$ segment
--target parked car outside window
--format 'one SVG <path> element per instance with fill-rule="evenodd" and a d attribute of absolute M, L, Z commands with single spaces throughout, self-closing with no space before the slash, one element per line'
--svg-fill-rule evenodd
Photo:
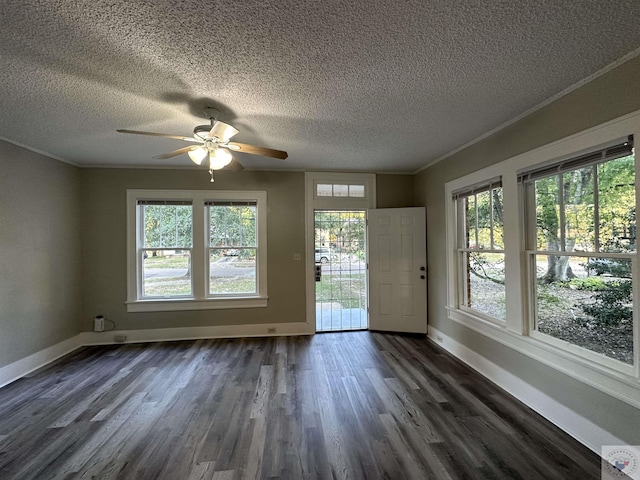
<path fill-rule="evenodd" d="M 331 252 L 329 248 L 327 247 L 319 247 L 315 248 L 315 262 L 318 263 L 326 263 L 330 261 L 331 257 Z"/>

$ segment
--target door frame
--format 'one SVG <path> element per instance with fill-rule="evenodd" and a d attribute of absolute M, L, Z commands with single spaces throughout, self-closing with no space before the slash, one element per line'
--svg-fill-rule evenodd
<path fill-rule="evenodd" d="M 315 280 L 314 276 L 315 256 L 314 234 L 315 230 L 315 210 L 367 210 L 376 208 L 376 174 L 329 172 L 305 172 L 305 241 L 306 251 L 305 255 L 306 303 L 306 321 L 310 331 L 316 332 Z M 317 184 L 346 185 L 365 185 L 364 197 L 351 197 L 317 196 Z M 368 271 L 368 242 L 366 255 Z"/>

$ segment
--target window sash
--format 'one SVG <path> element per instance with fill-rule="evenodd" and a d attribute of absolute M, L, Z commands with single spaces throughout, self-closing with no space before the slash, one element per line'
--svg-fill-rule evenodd
<path fill-rule="evenodd" d="M 578 157 L 574 161 L 570 160 L 548 168 L 546 172 L 552 172 L 545 175 L 536 176 L 527 174 L 526 180 L 524 174 L 519 177 L 524 189 L 524 209 L 526 216 L 526 235 L 527 251 L 533 252 L 568 255 L 572 254 L 574 250 L 567 250 L 567 207 L 564 189 L 564 175 L 580 170 L 592 169 L 591 182 L 593 209 L 593 250 L 576 252 L 578 256 L 591 255 L 607 255 L 620 252 L 608 252 L 602 250 L 600 212 L 600 195 L 598 166 L 608 162 L 634 154 L 632 140 L 623 144 L 598 151 L 600 156 L 598 161 L 580 165 L 579 160 L 588 156 Z M 538 249 L 538 236 L 536 181 L 555 178 L 557 185 L 557 197 L 559 241 L 560 250 Z M 606 154 L 613 150 L 617 154 Z M 564 168 L 570 164 L 572 168 Z"/>
<path fill-rule="evenodd" d="M 518 174 L 518 181 L 522 183 L 532 183 L 536 180 L 588 167 L 593 166 L 630 155 L 634 152 L 634 142 L 633 135 L 629 135 L 627 139 L 608 147 L 604 148 L 582 155 L 541 167 L 525 170 Z"/>
<path fill-rule="evenodd" d="M 205 202 L 206 208 L 208 232 L 209 232 L 208 246 L 211 248 L 257 248 L 258 236 L 258 221 L 259 215 L 257 202 L 230 202 L 222 201 L 220 202 Z M 212 231 L 213 225 L 211 222 L 211 211 L 209 207 L 239 207 L 245 207 L 247 206 L 256 208 L 252 226 L 253 232 L 253 242 L 250 242 L 241 236 L 239 244 L 235 245 L 231 242 L 227 242 L 231 235 L 226 235 L 224 239 L 219 240 L 228 240 L 225 242 L 216 244 L 212 244 Z"/>
<path fill-rule="evenodd" d="M 194 289 L 193 280 L 193 274 L 189 275 L 189 293 L 167 293 L 167 292 L 155 294 L 145 293 L 149 290 L 151 290 L 151 281 L 148 285 L 147 279 L 145 276 L 145 269 L 144 262 L 149 258 L 153 258 L 152 256 L 148 256 L 146 260 L 144 257 L 144 252 L 163 252 L 167 251 L 180 250 L 188 252 L 188 257 L 187 267 L 188 271 L 192 271 L 191 267 L 193 256 L 193 252 L 192 248 L 143 248 L 139 249 L 140 261 L 143 262 L 140 271 L 140 286 L 139 297 L 143 299 L 173 298 L 171 299 L 192 298 Z"/>
<path fill-rule="evenodd" d="M 192 201 L 155 200 L 138 200 L 138 214 L 142 222 L 140 226 L 138 250 L 185 249 L 190 249 L 193 245 L 193 212 L 190 210 L 189 221 L 190 233 L 189 238 L 181 238 L 185 243 L 177 243 L 165 244 L 163 238 L 164 234 L 162 228 L 158 233 L 159 237 L 157 241 L 158 245 L 155 246 L 147 243 L 148 239 L 146 234 L 145 227 L 146 217 L 147 213 L 145 207 L 152 206 L 192 206 Z M 176 241 L 182 236 L 178 233 L 178 224 L 176 220 L 174 236 Z"/>
<path fill-rule="evenodd" d="M 504 248 L 496 248 L 494 209 L 494 197 L 491 193 L 494 189 L 502 188 L 501 178 L 497 177 L 488 182 L 484 182 L 465 188 L 456 191 L 451 194 L 456 206 L 457 226 L 457 232 L 456 247 L 458 251 L 473 251 L 494 252 L 499 253 L 504 251 Z M 477 195 L 485 192 L 490 192 L 489 199 L 489 228 L 490 243 L 488 248 L 479 248 L 479 233 L 478 210 Z M 467 226 L 469 198 L 474 197 L 473 208 L 475 209 L 473 231 L 475 247 L 470 247 L 466 245 L 466 238 L 471 228 Z"/>

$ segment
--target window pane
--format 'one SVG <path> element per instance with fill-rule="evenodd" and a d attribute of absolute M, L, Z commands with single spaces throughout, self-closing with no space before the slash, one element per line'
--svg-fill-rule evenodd
<path fill-rule="evenodd" d="M 316 189 L 317 187 L 317 191 L 316 193 L 318 197 L 329 197 L 333 196 L 332 184 L 317 184 Z"/>
<path fill-rule="evenodd" d="M 349 191 L 348 193 L 349 186 L 347 185 L 334 184 L 333 187 L 333 196 L 336 197 L 345 197 L 349 196 Z"/>
<path fill-rule="evenodd" d="M 189 205 L 143 205 L 144 230 L 144 248 L 153 248 L 182 247 L 187 248 L 192 247 L 192 207 Z"/>
<path fill-rule="evenodd" d="M 190 250 L 180 250 L 158 249 L 159 250 L 145 249 L 142 254 L 143 275 L 142 280 L 144 297 L 173 296 L 188 296 L 192 294 L 191 281 L 190 254 Z"/>
<path fill-rule="evenodd" d="M 464 211 L 466 212 L 466 233 L 467 233 L 465 241 L 466 243 L 465 247 L 470 248 L 477 248 L 476 231 L 476 200 L 474 195 L 471 195 L 462 199 L 463 204 L 465 207 Z"/>
<path fill-rule="evenodd" d="M 491 197 L 490 190 L 476 194 L 476 201 L 477 222 L 478 234 L 478 243 L 477 248 L 482 249 L 491 249 L 492 244 L 491 237 L 491 221 L 490 219 L 492 214 L 490 205 Z"/>
<path fill-rule="evenodd" d="M 362 198 L 365 197 L 365 186 L 363 185 L 349 185 L 349 196 L 352 197 Z"/>
<path fill-rule="evenodd" d="M 210 246 L 229 247 L 252 247 L 256 246 L 256 206 L 209 206 L 210 218 Z"/>
<path fill-rule="evenodd" d="M 503 193 L 502 188 L 496 188 L 491 191 L 492 198 L 493 230 L 493 249 L 504 249 L 504 241 L 503 218 L 504 218 L 503 211 Z"/>
<path fill-rule="evenodd" d="M 558 184 L 559 176 L 553 176 L 548 178 L 540 179 L 535 181 L 536 219 L 536 242 L 538 250 L 560 251 L 560 230 Z"/>
<path fill-rule="evenodd" d="M 217 248 L 210 251 L 210 268 L 209 272 L 210 276 L 209 291 L 211 295 L 224 294 L 231 294 L 246 293 L 255 294 L 257 290 L 256 275 L 256 249 L 219 249 Z"/>
<path fill-rule="evenodd" d="M 629 364 L 633 364 L 633 333 L 631 259 L 594 258 L 538 255 L 534 256 L 536 268 L 536 327 L 538 331 L 573 344 Z"/>
<path fill-rule="evenodd" d="M 565 220 L 565 246 L 564 251 L 584 251 L 595 252 L 595 243 L 594 188 L 594 167 L 587 167 L 562 174 Z"/>
<path fill-rule="evenodd" d="M 599 208 L 600 250 L 606 252 L 631 252 L 636 250 L 635 190 L 634 185 L 635 179 L 634 156 L 630 155 L 598 165 Z"/>
<path fill-rule="evenodd" d="M 504 320 L 506 311 L 505 296 L 504 254 L 475 252 L 463 252 L 463 259 L 466 270 L 464 301 L 465 306 L 500 320 Z"/>

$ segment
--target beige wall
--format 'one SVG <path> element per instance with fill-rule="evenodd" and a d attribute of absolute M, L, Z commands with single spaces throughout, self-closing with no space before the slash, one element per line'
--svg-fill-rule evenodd
<path fill-rule="evenodd" d="M 79 316 L 80 294 L 80 198 L 78 184 L 79 169 L 4 142 L 0 143 L 0 368 L 76 335 L 80 332 Z"/>
<path fill-rule="evenodd" d="M 211 184 L 206 170 L 198 169 L 164 170 L 118 169 L 84 169 L 81 174 L 83 204 L 82 215 L 84 228 L 82 233 L 83 277 L 82 325 L 84 330 L 91 330 L 93 317 L 99 313 L 116 322 L 118 329 L 136 329 L 297 322 L 305 322 L 305 287 L 304 262 L 293 260 L 293 253 L 304 253 L 304 174 L 285 172 L 217 172 L 215 183 Z M 126 313 L 126 189 L 265 190 L 267 194 L 268 280 L 268 307 L 261 308 L 141 313 Z"/>
<path fill-rule="evenodd" d="M 413 192 L 414 187 L 413 182 L 413 175 L 376 174 L 376 204 L 377 208 L 396 208 L 413 206 L 414 197 Z"/>
<path fill-rule="evenodd" d="M 640 58 L 635 58 L 501 131 L 465 149 L 416 175 L 414 179 L 415 203 L 427 208 L 427 219 L 429 324 L 546 393 L 590 420 L 631 443 L 640 444 L 640 432 L 635 426 L 640 425 L 640 411 L 540 364 L 449 320 L 445 310 L 447 295 L 446 279 L 445 208 L 444 185 L 449 181 L 490 165 L 640 109 L 640 90 L 637 86 L 640 75 Z"/>

